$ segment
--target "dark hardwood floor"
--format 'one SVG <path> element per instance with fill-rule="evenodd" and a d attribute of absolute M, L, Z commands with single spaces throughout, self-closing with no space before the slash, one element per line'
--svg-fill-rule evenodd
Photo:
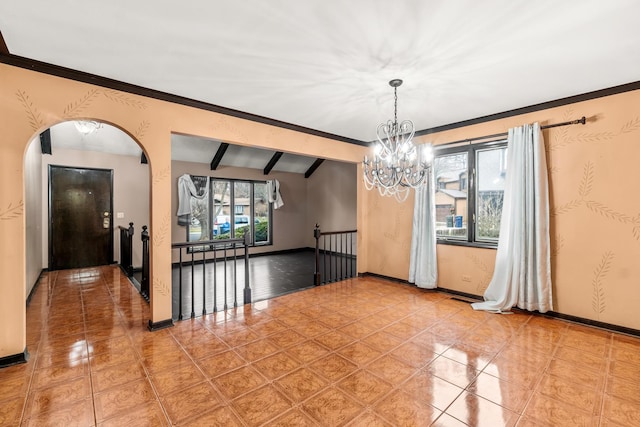
<path fill-rule="evenodd" d="M 244 304 L 244 259 L 234 260 L 222 261 L 205 263 L 204 272 L 202 263 L 183 265 L 181 273 L 179 266 L 174 266 L 172 283 L 173 287 L 173 315 L 174 319 L 191 317 L 192 310 L 196 317 L 205 314 Z M 309 288 L 314 286 L 315 257 L 313 251 L 300 250 L 295 252 L 251 257 L 249 261 L 249 273 L 252 301 L 257 302 Z M 355 275 L 355 258 L 340 261 L 342 262 L 321 263 L 321 273 L 323 277 Z M 134 277 L 139 283 L 141 280 L 140 273 L 135 273 Z M 180 287 L 180 276 L 182 276 L 182 291 Z M 191 277 L 194 277 L 192 290 Z"/>

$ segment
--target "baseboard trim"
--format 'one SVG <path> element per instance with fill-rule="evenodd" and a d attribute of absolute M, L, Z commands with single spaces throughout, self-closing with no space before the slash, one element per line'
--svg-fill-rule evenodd
<path fill-rule="evenodd" d="M 358 273 L 358 277 L 371 277 L 383 279 L 389 281 L 395 282 L 401 284 L 415 287 L 415 285 L 403 279 L 399 279 L 394 277 L 382 275 L 375 273 L 367 272 L 363 272 L 365 273 Z M 426 290 L 430 290 L 428 289 L 423 289 Z"/>
<path fill-rule="evenodd" d="M 148 329 L 152 332 L 153 332 L 164 329 L 175 326 L 172 319 L 168 319 L 161 321 L 157 322 L 153 322 L 149 319 Z"/>
<path fill-rule="evenodd" d="M 555 318 L 585 325 L 619 333 L 640 337 L 640 330 L 603 322 L 598 321 L 551 311 L 546 313 L 535 313 L 540 315 Z"/>
<path fill-rule="evenodd" d="M 28 352 L 25 346 L 24 352 L 0 358 L 0 369 L 19 364 L 22 364 L 27 362 L 30 356 Z"/>
<path fill-rule="evenodd" d="M 249 256 L 250 258 L 257 257 L 275 255 L 282 255 L 301 252 L 308 252 L 310 251 L 314 253 L 315 249 L 308 247 L 304 247 L 302 248 L 286 249 L 282 250 L 265 252 L 257 253 L 250 253 Z"/>
<path fill-rule="evenodd" d="M 512 310 L 517 312 L 526 313 L 538 316 L 554 318 L 564 320 L 613 332 L 640 337 L 640 330 L 603 322 L 551 311 L 546 313 L 532 312 L 513 307 Z M 462 297 L 468 300 L 460 300 L 471 303 L 477 301 L 483 301 L 482 296 L 439 287 L 432 290 Z M 358 274 L 359 277 L 375 277 L 402 284 L 412 286 L 416 286 L 405 280 L 368 272 Z"/>
<path fill-rule="evenodd" d="M 37 289 L 40 283 L 43 274 L 49 270 L 47 268 L 43 268 L 40 273 L 26 300 L 26 306 L 28 307 L 30 303 L 33 296 L 34 296 Z"/>

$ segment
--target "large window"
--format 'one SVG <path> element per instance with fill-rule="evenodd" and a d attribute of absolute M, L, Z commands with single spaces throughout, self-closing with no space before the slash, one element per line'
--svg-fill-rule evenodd
<path fill-rule="evenodd" d="M 196 241 L 217 239 L 240 238 L 247 230 L 252 245 L 261 245 L 270 244 L 272 236 L 271 229 L 271 206 L 267 200 L 266 187 L 266 182 L 262 181 L 228 180 L 213 178 L 192 176 L 195 185 L 202 178 L 210 180 L 208 197 L 203 199 L 191 198 L 191 217 L 187 229 L 187 241 Z"/>
<path fill-rule="evenodd" d="M 506 141 L 492 142 L 437 150 L 434 162 L 434 171 L 436 183 L 435 203 L 436 207 L 436 235 L 439 243 L 490 245 L 496 245 L 498 241 L 503 200 L 506 168 Z"/>

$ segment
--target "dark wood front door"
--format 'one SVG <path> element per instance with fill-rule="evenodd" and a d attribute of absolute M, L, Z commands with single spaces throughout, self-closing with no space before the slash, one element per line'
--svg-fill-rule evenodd
<path fill-rule="evenodd" d="M 49 270 L 55 270 L 111 264 L 113 258 L 112 203 L 112 192 L 113 170 L 89 169 L 49 165 Z"/>

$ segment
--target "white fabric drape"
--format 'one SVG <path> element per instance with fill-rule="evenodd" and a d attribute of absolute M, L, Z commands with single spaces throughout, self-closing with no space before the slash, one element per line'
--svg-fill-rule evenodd
<path fill-rule="evenodd" d="M 493 277 L 484 295 L 485 302 L 471 304 L 475 310 L 509 311 L 513 306 L 532 311 L 537 310 L 543 313 L 552 309 L 552 289 L 550 272 L 549 217 L 548 182 L 544 143 L 539 123 L 510 129 L 508 135 L 507 167 L 503 205 L 500 228 L 500 234 Z"/>
<path fill-rule="evenodd" d="M 199 194 L 189 174 L 184 174 L 178 178 L 178 209 L 177 214 L 178 216 L 191 214 L 191 197 L 198 199 L 203 199 L 208 196 L 209 180 L 207 179 L 203 193 Z"/>
<path fill-rule="evenodd" d="M 278 179 L 267 181 L 266 189 L 268 197 L 268 201 L 273 204 L 273 209 L 278 209 L 284 205 L 284 202 L 281 196 L 280 191 L 280 185 Z"/>
<path fill-rule="evenodd" d="M 437 268 L 435 222 L 435 204 L 434 199 L 435 195 L 434 172 L 432 167 L 429 171 L 427 176 L 428 182 L 415 190 L 415 198 L 410 259 L 409 278 L 409 283 L 415 283 L 417 287 L 431 289 L 437 288 Z"/>

